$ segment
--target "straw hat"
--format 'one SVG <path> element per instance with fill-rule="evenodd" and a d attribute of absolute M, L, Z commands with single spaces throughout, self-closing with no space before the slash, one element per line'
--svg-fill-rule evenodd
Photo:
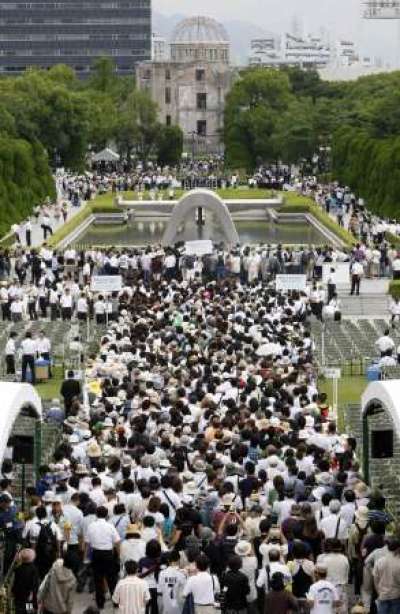
<path fill-rule="evenodd" d="M 369 511 L 367 507 L 365 506 L 361 506 L 356 510 L 355 515 L 355 519 L 358 525 L 360 525 L 363 529 L 367 526 L 369 519 L 368 514 L 369 516 Z"/>
<path fill-rule="evenodd" d="M 140 529 L 138 525 L 136 524 L 129 524 L 127 527 L 126 531 L 126 535 L 140 535 Z"/>
<path fill-rule="evenodd" d="M 242 557 L 251 555 L 252 548 L 251 544 L 247 541 L 243 540 L 240 540 L 236 545 L 234 550 L 237 555 Z"/>

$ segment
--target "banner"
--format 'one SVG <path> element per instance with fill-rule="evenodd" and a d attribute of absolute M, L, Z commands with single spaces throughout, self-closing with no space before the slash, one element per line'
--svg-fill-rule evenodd
<path fill-rule="evenodd" d="M 289 274 L 285 275 L 276 275 L 276 291 L 285 291 L 292 290 L 301 291 L 305 291 L 307 282 L 307 276 L 303 274 L 294 274 L 292 275 Z"/>
<path fill-rule="evenodd" d="M 197 240 L 195 241 L 189 241 L 185 243 L 185 255 L 190 255 L 201 256 L 213 253 L 213 244 L 211 240 Z"/>
<path fill-rule="evenodd" d="M 107 294 L 109 293 L 121 291 L 122 287 L 122 277 L 119 275 L 114 275 L 110 276 L 93 276 L 91 282 L 91 291 L 95 292 L 99 292 Z"/>

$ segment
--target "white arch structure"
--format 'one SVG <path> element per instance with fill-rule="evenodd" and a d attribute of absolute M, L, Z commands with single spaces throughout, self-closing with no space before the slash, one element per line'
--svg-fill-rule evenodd
<path fill-rule="evenodd" d="M 369 442 L 368 415 L 373 414 L 375 410 L 380 408 L 388 414 L 393 422 L 394 431 L 400 436 L 400 380 L 382 380 L 370 383 L 362 395 L 361 400 L 361 413 L 363 437 L 363 459 L 364 473 L 367 479 L 369 478 Z"/>
<path fill-rule="evenodd" d="M 29 384 L 22 383 L 0 382 L 0 397 L 1 401 L 0 416 L 0 462 L 3 462 L 8 440 L 12 431 L 15 422 L 23 407 L 30 407 L 35 415 L 38 419 L 42 419 L 42 404 L 41 399 L 34 387 Z"/>
<path fill-rule="evenodd" d="M 177 230 L 189 213 L 201 207 L 212 212 L 218 219 L 226 235 L 228 242 L 232 244 L 239 243 L 239 237 L 228 208 L 221 198 L 211 190 L 203 189 L 196 189 L 183 196 L 175 206 L 163 237 L 163 245 L 171 245 L 174 241 Z"/>

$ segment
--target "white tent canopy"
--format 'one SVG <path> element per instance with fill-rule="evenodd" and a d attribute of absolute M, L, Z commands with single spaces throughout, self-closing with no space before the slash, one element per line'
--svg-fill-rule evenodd
<path fill-rule="evenodd" d="M 31 407 L 38 419 L 42 419 L 42 403 L 40 397 L 34 388 L 29 384 L 25 384 L 6 382 L 0 382 L 0 397 L 2 401 L 0 415 L 0 463 L 3 461 L 8 441 L 12 431 L 15 422 L 22 409 L 27 406 Z"/>
<path fill-rule="evenodd" d="M 116 162 L 120 160 L 120 156 L 115 152 L 109 148 L 106 148 L 96 154 L 93 155 L 92 161 L 95 162 Z"/>
<path fill-rule="evenodd" d="M 400 433 L 400 380 L 384 380 L 370 383 L 361 397 L 362 403 L 362 416 L 364 416 L 372 402 L 381 404 L 391 417 L 397 433 Z"/>

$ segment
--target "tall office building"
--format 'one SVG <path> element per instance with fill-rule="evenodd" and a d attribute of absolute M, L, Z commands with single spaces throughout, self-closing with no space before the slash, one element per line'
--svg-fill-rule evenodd
<path fill-rule="evenodd" d="M 118 74 L 128 74 L 133 72 L 136 62 L 151 59 L 151 0 L 70 0 L 50 1 L 32 0 L 25 2 L 17 0 L 12 2 L 0 0 L 0 73 L 18 73 L 31 66 L 47 68 L 60 63 L 69 65 L 83 76 L 90 73 L 90 68 L 95 59 L 102 56 L 111 56 L 116 63 Z"/>

